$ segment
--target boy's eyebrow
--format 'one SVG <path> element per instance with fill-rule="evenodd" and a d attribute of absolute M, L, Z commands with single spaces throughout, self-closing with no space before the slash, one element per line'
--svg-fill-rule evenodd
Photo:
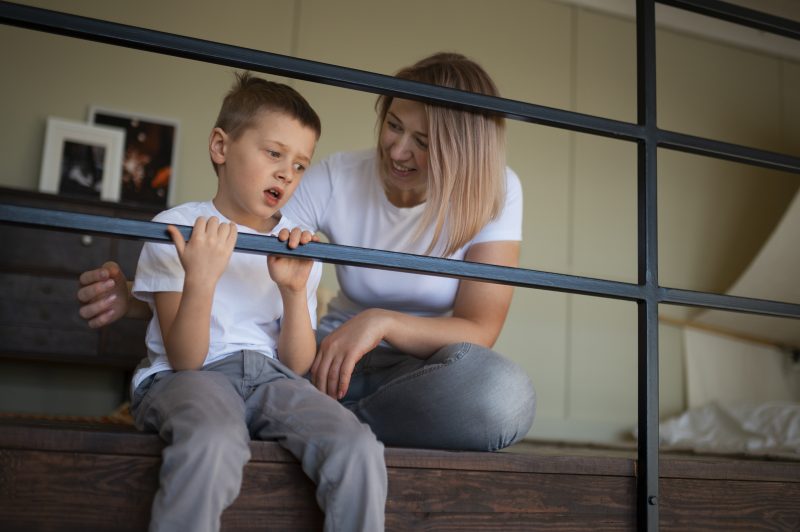
<path fill-rule="evenodd" d="M 387 111 L 387 114 L 391 115 L 394 119 L 402 124 L 403 123 L 402 121 L 397 115 L 390 111 Z M 420 136 L 428 137 L 428 133 L 416 132 Z"/>

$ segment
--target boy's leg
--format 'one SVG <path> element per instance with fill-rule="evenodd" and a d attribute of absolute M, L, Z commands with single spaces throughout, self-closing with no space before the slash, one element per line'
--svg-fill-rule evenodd
<path fill-rule="evenodd" d="M 384 517 L 387 488 L 387 476 L 382 445 L 369 428 L 335 400 L 321 393 L 306 380 L 293 373 L 277 361 L 257 354 L 245 362 L 262 368 L 251 373 L 261 375 L 254 380 L 246 399 L 248 423 L 254 439 L 275 440 L 300 460 L 304 471 L 317 485 L 317 502 L 325 513 L 325 531 L 381 531 L 384 527 Z"/>
<path fill-rule="evenodd" d="M 391 349 L 378 348 L 367 354 L 356 366 L 348 392 L 342 402 L 373 430 L 380 440 L 389 445 L 460 450 L 492 451 L 508 446 L 525 436 L 532 425 L 535 412 L 535 394 L 530 379 L 520 367 L 490 349 L 467 343 L 446 345 L 425 361 Z"/>
<path fill-rule="evenodd" d="M 163 452 L 163 460 L 160 472 L 160 485 L 153 502 L 150 530 L 198 531 L 219 530 L 222 511 L 233 502 L 240 490 L 243 467 L 250 458 L 249 437 L 246 425 L 243 400 L 226 376 L 214 371 L 183 371 L 158 373 L 145 391 L 137 390 L 132 406 L 136 425 L 141 430 L 156 431 L 167 444 Z"/>

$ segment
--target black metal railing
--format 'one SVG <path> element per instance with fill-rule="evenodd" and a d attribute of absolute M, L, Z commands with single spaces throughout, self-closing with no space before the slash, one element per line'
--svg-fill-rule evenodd
<path fill-rule="evenodd" d="M 422 273 L 633 301 L 638 305 L 638 430 L 637 505 L 639 530 L 658 530 L 658 304 L 667 303 L 800 319 L 800 304 L 660 287 L 658 283 L 657 200 L 657 149 L 665 148 L 800 174 L 800 158 L 792 156 L 659 129 L 656 120 L 655 0 L 636 0 L 637 55 L 637 124 L 619 121 L 512 100 L 481 95 L 399 79 L 394 77 L 224 44 L 4 2 L 0 2 L 0 21 L 4 24 L 216 64 L 380 94 L 387 94 L 431 103 L 494 112 L 508 118 L 638 143 L 638 176 L 637 183 L 638 279 L 636 284 L 537 271 L 327 244 L 309 244 L 291 252 L 271 238 L 240 234 L 236 250 L 257 253 L 290 253 L 333 263 Z M 0 204 L 0 222 L 165 242 L 170 241 L 161 224 Z M 658 0 L 664 4 L 796 39 L 800 38 L 800 24 L 716 0 Z"/>

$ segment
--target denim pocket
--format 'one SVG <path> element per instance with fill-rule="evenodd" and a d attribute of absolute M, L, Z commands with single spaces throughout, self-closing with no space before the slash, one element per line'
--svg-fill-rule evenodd
<path fill-rule="evenodd" d="M 154 384 L 163 378 L 163 376 L 173 372 L 168 370 L 166 371 L 161 371 L 147 377 L 134 390 L 131 402 L 131 408 L 132 410 L 138 407 L 141 402 L 146 396 Z"/>

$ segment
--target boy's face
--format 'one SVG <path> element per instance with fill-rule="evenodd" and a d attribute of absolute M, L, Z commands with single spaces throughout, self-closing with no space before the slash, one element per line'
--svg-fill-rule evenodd
<path fill-rule="evenodd" d="M 253 126 L 244 130 L 237 139 L 233 139 L 219 128 L 213 129 L 210 140 L 211 159 L 218 165 L 219 184 L 214 203 L 221 213 L 234 222 L 261 231 L 268 231 L 275 225 L 270 217 L 287 202 L 310 163 L 316 144 L 316 132 L 285 113 L 270 111 L 263 111 L 258 114 Z"/>

